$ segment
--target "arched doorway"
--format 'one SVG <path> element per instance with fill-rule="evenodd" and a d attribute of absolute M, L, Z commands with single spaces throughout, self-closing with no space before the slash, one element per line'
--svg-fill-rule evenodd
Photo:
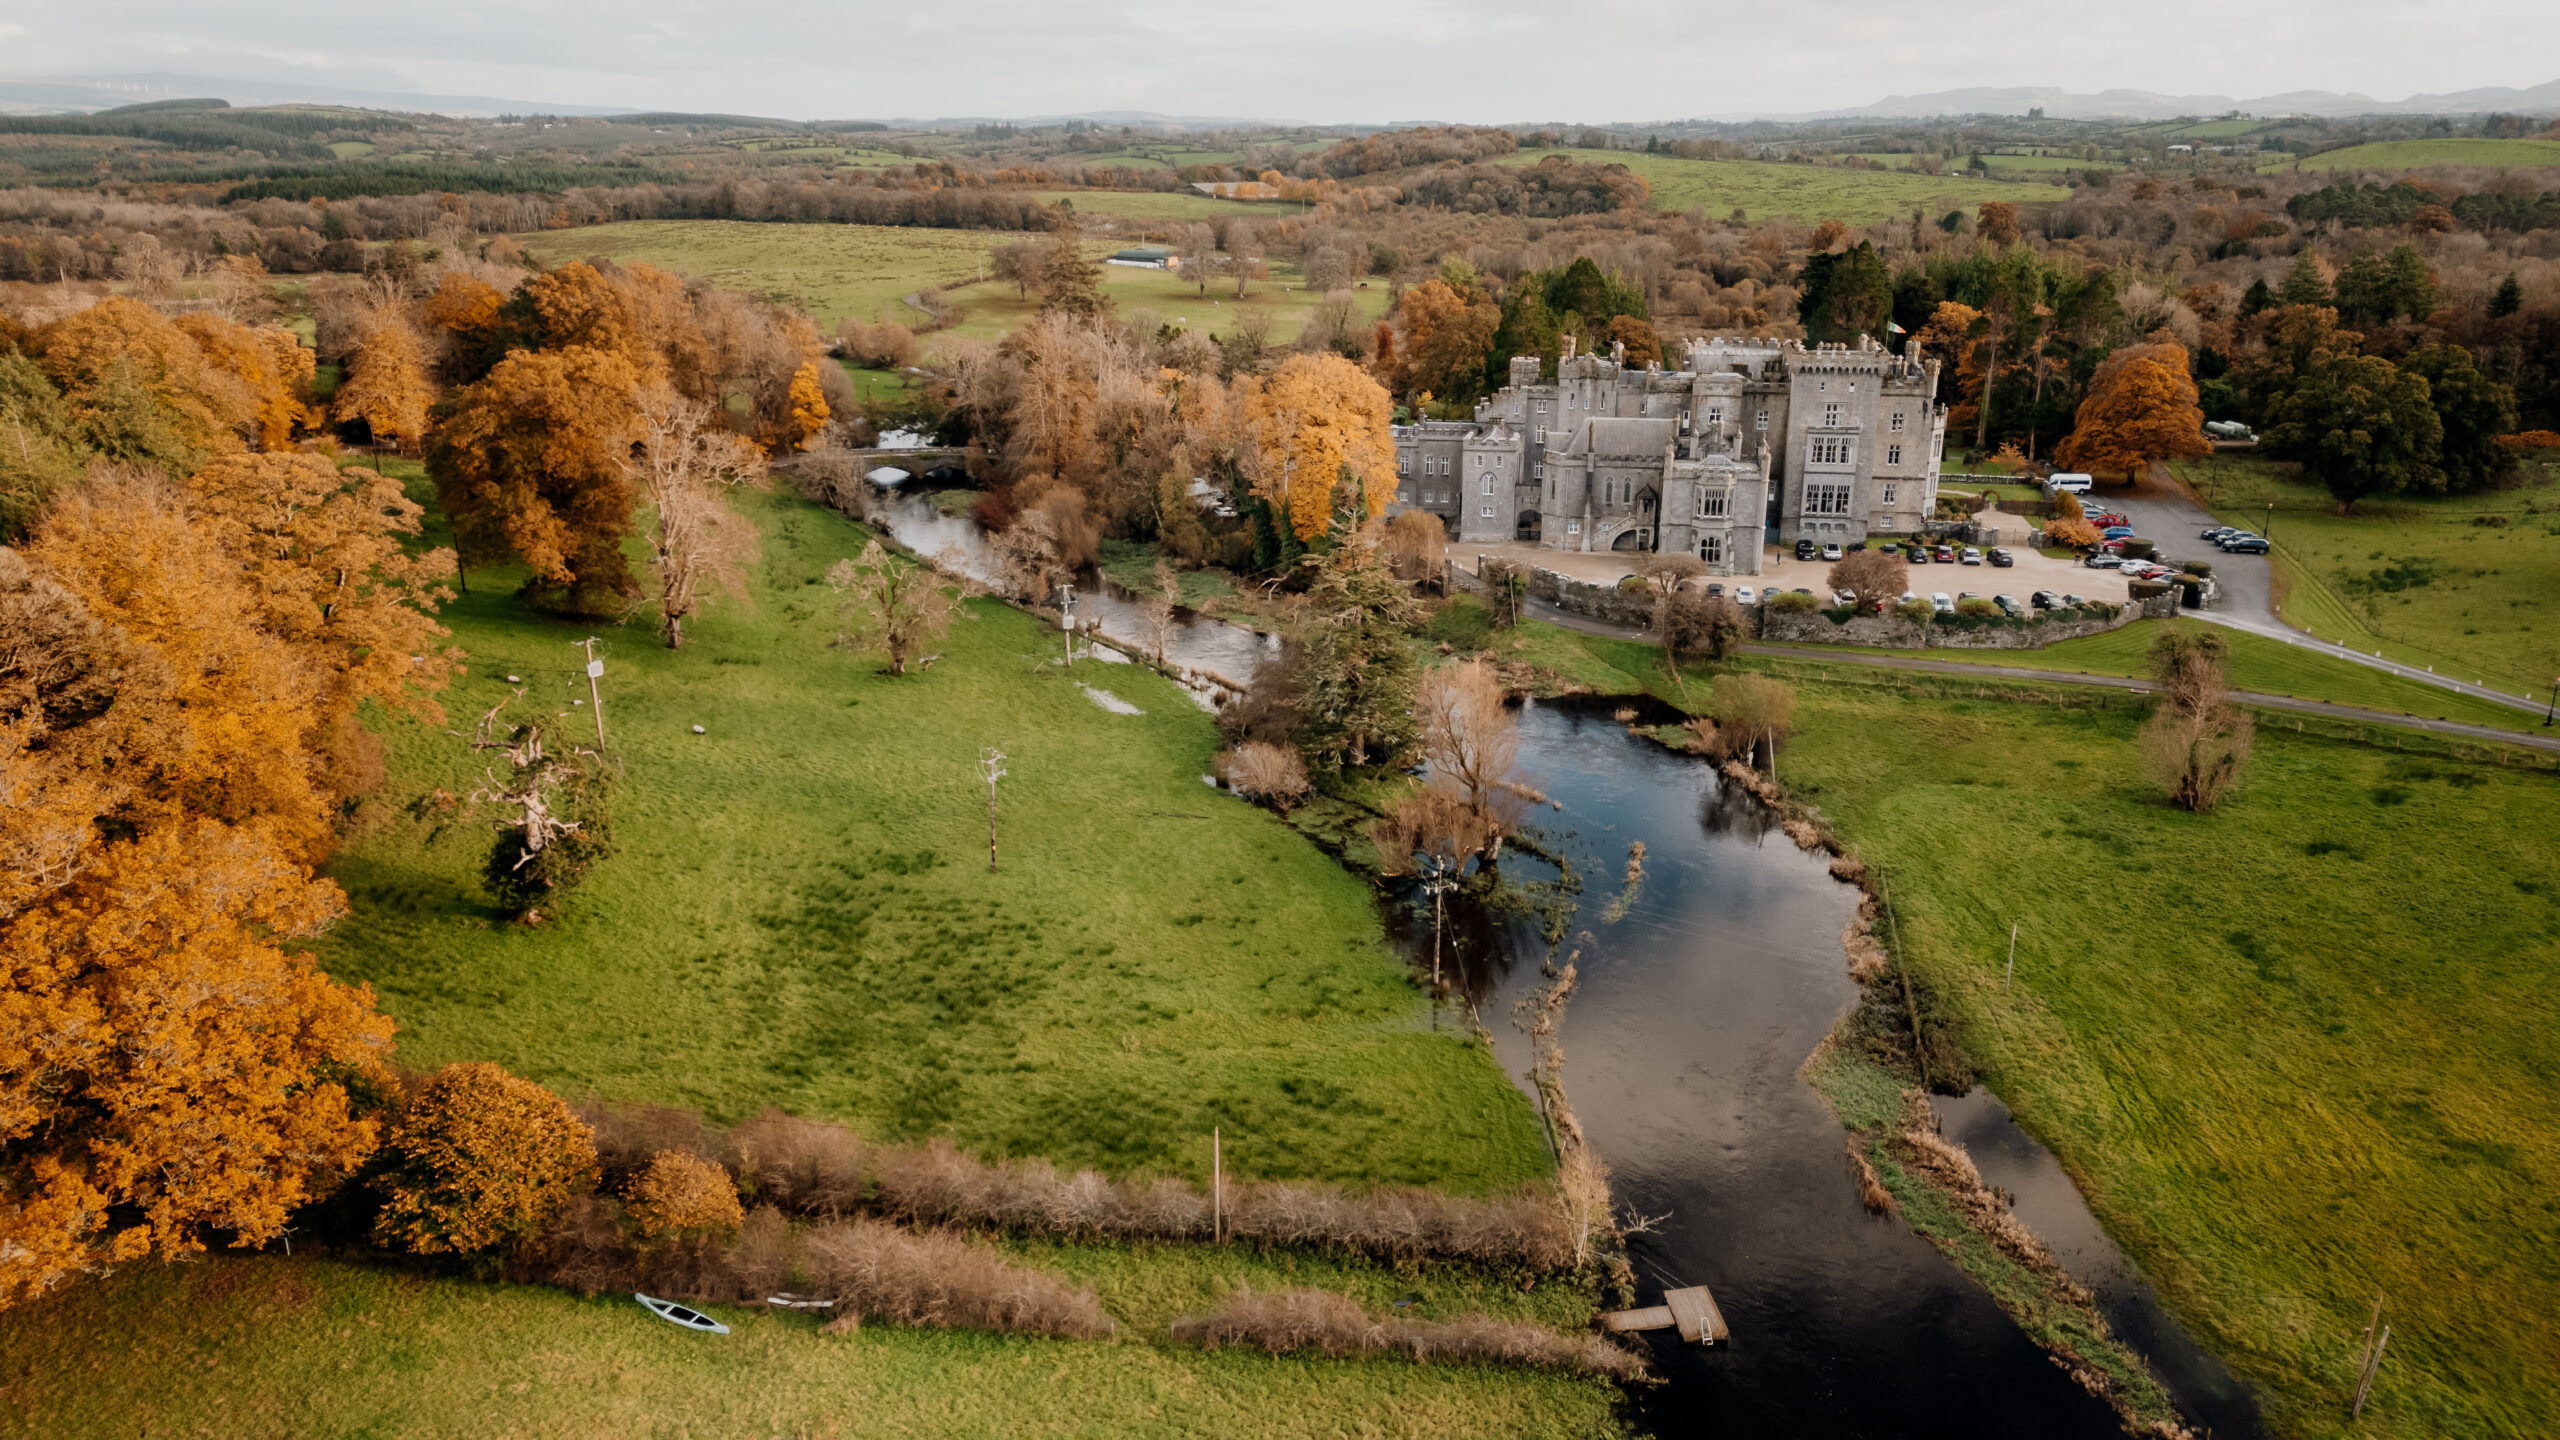
<path fill-rule="evenodd" d="M 1611 549 L 1618 552 L 1637 551 L 1648 551 L 1652 549 L 1650 530 L 1631 528 L 1618 534 L 1612 542 Z"/>
<path fill-rule="evenodd" d="M 1537 541 L 1542 539 L 1542 518 L 1538 511 L 1528 510 L 1520 513 L 1516 519 L 1515 530 L 1515 539 L 1522 541 Z"/>

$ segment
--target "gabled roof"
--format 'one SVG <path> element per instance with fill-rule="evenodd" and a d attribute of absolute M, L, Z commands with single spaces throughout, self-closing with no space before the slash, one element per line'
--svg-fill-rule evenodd
<path fill-rule="evenodd" d="M 1586 420 L 1570 439 L 1562 453 L 1570 455 L 1659 458 L 1677 435 L 1677 421 L 1670 418 L 1593 417 Z"/>

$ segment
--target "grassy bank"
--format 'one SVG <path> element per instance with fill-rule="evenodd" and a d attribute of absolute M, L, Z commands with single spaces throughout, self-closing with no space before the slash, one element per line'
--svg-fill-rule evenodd
<path fill-rule="evenodd" d="M 2234 524 L 2272 530 L 2285 619 L 2314 635 L 2518 694 L 2548 697 L 2560 664 L 2560 484 L 2560 466 L 2528 459 L 2511 488 L 2465 496 L 2394 495 L 2363 502 L 2352 516 L 2340 516 L 2325 489 L 2299 480 L 2290 465 L 2238 457 L 2217 456 L 2172 467 L 2217 515 Z"/>
<path fill-rule="evenodd" d="M 1950 1008 L 1990 1084 L 2074 1175 L 2100 1218 L 2202 1343 L 2262 1387 L 2276 1434 L 2342 1435 L 2360 1331 L 2379 1293 L 2395 1326 L 2389 1360 L 2359 1435 L 2539 1434 L 2560 1425 L 2560 1360 L 2546 1343 L 2560 1305 L 2560 1017 L 2547 978 L 2560 961 L 2560 793 L 2547 773 L 2423 754 L 2262 729 L 2256 757 L 2237 791 L 2209 817 L 2170 810 L 2140 774 L 2132 741 L 2145 707 L 2058 693 L 2050 704 L 1898 692 L 1890 682 L 1770 661 L 1799 684 L 1798 736 L 1779 761 L 1788 789 L 1820 810 L 1854 852 L 1889 876 L 1907 960 Z M 1703 705 L 1713 680 L 1670 684 L 1646 647 L 1534 626 L 1499 648 L 1573 682 Z M 2021 921 L 2015 988 L 2000 989 L 2009 921 Z"/>
<path fill-rule="evenodd" d="M 1226 1283 L 1274 1284 L 1290 1277 L 1263 1262 L 1242 1260 L 1220 1275 L 1151 1256 L 1140 1269 L 1146 1283 L 1115 1283 L 1110 1256 L 1090 1267 L 1125 1331 L 1118 1340 L 1085 1343 L 877 1326 L 830 1338 L 808 1316 L 711 1306 L 735 1333 L 694 1337 L 645 1316 L 626 1295 L 583 1299 L 562 1291 L 437 1279 L 321 1261 L 223 1259 L 178 1268 L 138 1267 L 12 1316 L 0 1333 L 0 1435 L 85 1436 L 201 1433 L 215 1416 L 226 1433 L 358 1437 L 709 1435 L 976 1437 L 996 1434 L 1157 1437 L 1362 1435 L 1579 1437 L 1612 1435 L 1611 1386 L 1492 1367 L 1203 1353 L 1164 1346 L 1155 1313 L 1190 1306 Z M 1342 1288 L 1430 1294 L 1416 1313 L 1500 1307 L 1500 1298 L 1391 1277 Z"/>

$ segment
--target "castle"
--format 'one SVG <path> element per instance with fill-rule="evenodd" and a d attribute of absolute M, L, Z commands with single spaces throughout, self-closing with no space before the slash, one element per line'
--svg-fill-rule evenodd
<path fill-rule="evenodd" d="M 1508 385 L 1476 409 L 1473 421 L 1426 421 L 1392 428 L 1397 452 L 1397 501 L 1391 511 L 1418 510 L 1438 516 L 1458 543 L 1520 540 L 1568 551 L 1656 551 L 1694 554 L 1716 574 L 1758 574 L 1762 545 L 1917 534 L 1934 510 L 1946 411 L 1935 399 L 1939 362 L 1892 354 L 1864 337 L 1854 345 L 1717 337 L 1689 342 L 1685 370 L 1629 369 L 1618 346 L 1610 358 L 1575 354 L 1570 337 L 1552 382 L 1535 356 L 1513 358 Z"/>

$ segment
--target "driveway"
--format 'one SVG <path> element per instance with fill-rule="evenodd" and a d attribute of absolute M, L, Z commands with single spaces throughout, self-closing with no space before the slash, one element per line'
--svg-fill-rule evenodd
<path fill-rule="evenodd" d="M 2393 661 L 2306 634 L 2281 620 L 2272 601 L 2272 557 L 2225 554 L 2199 538 L 2201 531 L 2224 522 L 2203 507 L 2175 481 L 2149 479 L 2132 488 L 2102 484 L 2088 498 L 2126 515 L 2138 535 L 2156 540 L 2167 556 L 2201 558 L 2210 562 L 2221 593 L 2214 607 L 2183 612 L 2199 619 L 2263 635 L 2361 665 L 2520 710 L 2531 711 L 2544 708 L 2529 699 Z M 2243 515 L 2234 517 L 2246 525 L 2256 517 Z"/>

